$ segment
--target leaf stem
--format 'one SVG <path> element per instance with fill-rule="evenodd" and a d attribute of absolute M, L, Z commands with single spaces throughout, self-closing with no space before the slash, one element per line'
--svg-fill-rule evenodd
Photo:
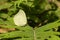
<path fill-rule="evenodd" d="M 35 31 L 33 28 L 34 36 L 34 40 L 36 40 L 36 36 Z"/>

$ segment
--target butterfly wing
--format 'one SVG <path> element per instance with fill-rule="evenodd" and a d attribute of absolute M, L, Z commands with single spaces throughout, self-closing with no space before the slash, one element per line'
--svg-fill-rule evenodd
<path fill-rule="evenodd" d="M 14 17 L 14 21 L 15 25 L 20 26 L 24 26 L 27 22 L 27 20 L 25 12 L 23 10 L 19 10 L 19 11 Z"/>

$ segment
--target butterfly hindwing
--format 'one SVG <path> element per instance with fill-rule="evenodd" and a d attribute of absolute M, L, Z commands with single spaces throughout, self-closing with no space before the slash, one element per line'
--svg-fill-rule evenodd
<path fill-rule="evenodd" d="M 14 21 L 15 25 L 20 26 L 24 26 L 27 22 L 27 20 L 25 12 L 23 10 L 19 10 L 19 11 L 14 17 Z"/>

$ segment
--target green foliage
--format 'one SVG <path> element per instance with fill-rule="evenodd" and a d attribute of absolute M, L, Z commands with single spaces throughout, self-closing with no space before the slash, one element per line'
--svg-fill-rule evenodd
<path fill-rule="evenodd" d="M 36 38 L 37 38 L 37 40 L 41 39 L 40 40 L 45 40 L 46 38 L 47 40 L 59 40 L 60 38 L 57 36 L 60 35 L 60 32 L 57 32 L 57 29 L 60 25 L 59 21 L 56 21 L 52 23 L 50 23 L 44 26 L 40 27 L 36 29 Z M 56 29 L 55 28 L 56 28 Z M 55 30 L 54 29 L 55 29 Z"/>
<path fill-rule="evenodd" d="M 60 7 L 59 9 L 55 11 L 55 13 L 59 18 L 60 20 Z"/>
<path fill-rule="evenodd" d="M 15 28 L 17 30 L 11 31 L 9 31 L 5 33 L 1 33 L 0 36 L 0 40 L 60 40 L 60 17 L 59 13 L 60 15 L 60 10 L 59 6 L 56 6 L 58 5 L 54 2 L 51 2 L 47 0 L 0 0 L 0 28 L 9 28 L 7 29 L 11 28 Z M 13 18 L 15 14 L 17 14 L 20 9 L 23 9 L 21 10 L 25 11 L 25 13 L 27 17 L 27 21 L 28 23 L 24 26 L 16 26 L 14 23 Z"/>

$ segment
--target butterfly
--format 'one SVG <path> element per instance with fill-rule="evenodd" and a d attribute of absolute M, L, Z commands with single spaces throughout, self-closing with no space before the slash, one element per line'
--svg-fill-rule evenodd
<path fill-rule="evenodd" d="M 21 8 L 18 12 L 13 18 L 15 25 L 19 26 L 23 26 L 27 24 L 27 18 L 25 13 Z"/>

